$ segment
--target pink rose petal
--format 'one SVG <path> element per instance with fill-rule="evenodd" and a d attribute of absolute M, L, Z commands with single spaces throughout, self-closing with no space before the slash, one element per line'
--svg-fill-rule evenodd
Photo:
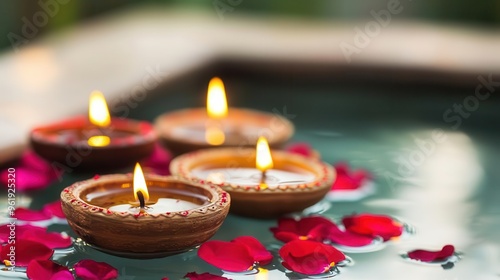
<path fill-rule="evenodd" d="M 30 280 L 73 280 L 74 278 L 72 274 L 67 267 L 61 265 L 56 263 L 50 260 L 32 260 L 29 264 L 27 268 L 27 275 Z"/>
<path fill-rule="evenodd" d="M 294 143 L 288 146 L 287 146 L 286 150 L 290 152 L 305 156 L 306 157 L 314 159 L 320 159 L 320 156 L 318 152 L 311 147 L 308 143 L 304 142 L 297 142 L 299 143 Z"/>
<path fill-rule="evenodd" d="M 54 181 L 54 178 L 41 171 L 30 169 L 32 168 L 25 167 L 19 166 L 21 167 L 16 167 L 16 191 L 22 192 L 24 191 L 40 189 L 44 189 Z M 4 186 L 8 185 L 9 174 L 7 170 L 3 170 L 0 174 L 0 179 Z"/>
<path fill-rule="evenodd" d="M 442 261 L 450 257 L 454 254 L 455 250 L 454 246 L 452 245 L 444 245 L 441 250 L 437 251 L 432 251 L 424 250 L 420 249 L 409 252 L 408 253 L 408 257 L 412 259 L 417 260 L 424 262 Z"/>
<path fill-rule="evenodd" d="M 18 207 L 20 208 L 15 209 L 14 216 L 16 218 L 19 220 L 28 221 L 38 221 L 51 219 L 51 216 L 49 216 L 45 213 L 42 211 L 37 210 L 33 210 L 26 208 L 22 207 Z"/>
<path fill-rule="evenodd" d="M 76 275 L 83 280 L 110 280 L 118 278 L 118 273 L 117 269 L 110 265 L 104 262 L 98 262 L 89 259 L 85 259 L 78 262 L 74 267 Z"/>
<path fill-rule="evenodd" d="M 16 190 L 20 192 L 45 188 L 57 179 L 58 175 L 56 171 L 52 168 L 50 164 L 38 156 L 33 151 L 28 151 L 22 155 L 19 165 L 15 169 Z M 7 187 L 9 178 L 13 178 L 9 174 L 8 169 L 0 171 L 0 182 Z"/>
<path fill-rule="evenodd" d="M 2 260 L 11 260 L 11 257 L 13 250 L 15 254 L 15 266 L 21 267 L 26 266 L 33 260 L 46 260 L 50 259 L 53 254 L 54 250 L 41 243 L 35 241 L 25 240 L 20 238 L 16 240 L 15 246 L 10 244 L 2 246 L 0 254 Z"/>
<path fill-rule="evenodd" d="M 246 247 L 250 254 L 253 258 L 255 262 L 257 262 L 261 265 L 266 265 L 270 263 L 272 261 L 273 257 L 271 253 L 263 246 L 261 242 L 254 237 L 250 236 L 240 236 L 231 241 L 240 244 Z"/>
<path fill-rule="evenodd" d="M 46 204 L 42 209 L 42 212 L 46 214 L 47 216 L 51 216 L 61 218 L 66 218 L 65 215 L 62 210 L 62 205 L 60 200 L 58 200 L 51 203 Z"/>
<path fill-rule="evenodd" d="M 24 239 L 38 242 L 43 244 L 52 249 L 65 248 L 72 246 L 72 241 L 70 237 L 57 232 L 48 232 L 30 231 L 26 231 L 19 236 Z"/>
<path fill-rule="evenodd" d="M 158 143 L 156 143 L 153 152 L 150 157 L 142 161 L 141 165 L 147 169 L 149 169 L 154 173 L 161 175 L 170 175 L 169 166 L 170 162 L 172 159 L 172 155 Z"/>
<path fill-rule="evenodd" d="M 93 260 L 88 259 L 84 259 L 75 264 L 74 269 L 77 276 L 84 280 L 109 280 L 118 278 L 118 273 L 117 269 L 108 264 L 104 262 L 97 262 Z"/>
<path fill-rule="evenodd" d="M 225 277 L 214 275 L 209 273 L 205 273 L 199 274 L 195 272 L 190 272 L 185 275 L 184 278 L 188 278 L 190 280 L 232 280 L 230 279 Z"/>
<path fill-rule="evenodd" d="M 254 258 L 250 254 L 245 246 L 234 242 L 230 242 L 214 240 L 205 242 L 201 245 L 198 251 L 198 256 L 208 263 L 220 269 L 233 272 L 241 272 L 246 271 L 252 268 L 254 264 Z"/>
<path fill-rule="evenodd" d="M 45 160 L 39 156 L 33 151 L 29 150 L 22 155 L 20 165 L 23 166 L 29 167 L 35 170 L 48 173 L 54 172 L 54 170 L 50 164 Z M 51 175 L 55 175 L 57 174 L 53 174 Z"/>
<path fill-rule="evenodd" d="M 11 237 L 11 232 L 13 233 L 12 237 L 20 238 L 26 232 L 32 232 L 33 234 L 44 233 L 46 232 L 46 228 L 34 226 L 28 224 L 24 225 L 17 225 L 8 224 L 0 226 L 0 243 L 4 243 L 8 242 L 10 235 Z"/>
<path fill-rule="evenodd" d="M 14 214 L 17 219 L 25 221 L 38 221 L 51 219 L 52 217 L 65 218 L 62 208 L 60 200 L 50 203 L 46 204 L 41 210 L 33 210 L 28 208 L 20 207 L 15 210 Z"/>

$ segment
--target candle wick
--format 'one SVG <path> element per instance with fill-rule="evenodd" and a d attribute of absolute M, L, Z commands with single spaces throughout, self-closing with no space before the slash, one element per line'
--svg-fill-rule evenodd
<path fill-rule="evenodd" d="M 145 204 L 145 199 L 143 193 L 141 191 L 137 191 L 136 193 L 138 197 L 140 205 L 141 210 L 143 210 L 144 209 L 146 205 Z"/>
<path fill-rule="evenodd" d="M 262 171 L 261 176 L 261 178 L 260 183 L 263 184 L 265 183 L 266 177 L 266 171 Z"/>

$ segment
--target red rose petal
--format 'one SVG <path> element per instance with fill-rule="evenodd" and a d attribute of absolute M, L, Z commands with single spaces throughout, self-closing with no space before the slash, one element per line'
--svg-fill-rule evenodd
<path fill-rule="evenodd" d="M 165 150 L 159 143 L 156 143 L 153 152 L 150 157 L 149 157 L 142 162 L 141 165 L 146 168 L 150 168 L 154 173 L 161 175 L 170 175 L 169 166 L 172 156 L 169 151 Z"/>
<path fill-rule="evenodd" d="M 41 171 L 35 170 L 25 167 L 16 167 L 16 190 L 20 192 L 30 190 L 42 189 L 45 188 L 52 183 L 55 179 L 47 175 L 47 173 Z M 8 185 L 9 174 L 7 170 L 3 170 L 0 174 L 0 180 L 4 186 Z"/>
<path fill-rule="evenodd" d="M 454 254 L 455 250 L 455 249 L 453 245 L 446 245 L 439 251 L 432 251 L 424 250 L 420 249 L 409 252 L 408 253 L 408 257 L 412 259 L 421 261 L 425 262 L 440 261 L 444 260 L 450 257 Z"/>
<path fill-rule="evenodd" d="M 50 164 L 45 160 L 39 156 L 33 151 L 32 152 L 31 150 L 26 152 L 22 155 L 20 165 L 23 166 L 32 168 L 32 169 L 47 173 L 54 172 L 54 170 Z"/>
<path fill-rule="evenodd" d="M 315 150 L 307 143 L 303 142 L 300 142 L 289 145 L 286 149 L 287 151 L 301 155 L 302 155 L 309 158 L 316 159 L 320 159 L 320 154 Z"/>
<path fill-rule="evenodd" d="M 51 216 L 49 216 L 42 211 L 37 210 L 33 210 L 26 208 L 20 207 L 16 209 L 15 208 L 14 217 L 19 220 L 28 221 L 34 221 L 47 220 L 51 218 Z"/>
<path fill-rule="evenodd" d="M 361 247 L 369 245 L 374 241 L 373 237 L 358 234 L 347 231 L 342 231 L 335 224 L 327 228 L 328 234 L 328 239 L 335 244 L 352 247 Z"/>
<path fill-rule="evenodd" d="M 74 278 L 72 274 L 67 267 L 61 265 L 56 263 L 50 260 L 32 260 L 29 264 L 27 268 L 27 275 L 30 280 L 73 280 Z"/>
<path fill-rule="evenodd" d="M 19 237 L 24 239 L 38 242 L 43 244 L 52 249 L 61 248 L 66 248 L 72 246 L 72 241 L 69 236 L 65 236 L 60 233 L 56 232 L 49 232 L 29 231 L 25 231 L 24 233 L 19 235 Z"/>
<path fill-rule="evenodd" d="M 30 261 L 35 260 L 48 260 L 53 254 L 54 250 L 41 243 L 35 241 L 20 239 L 16 239 L 16 244 L 9 244 L 2 246 L 0 254 L 2 260 L 10 260 L 13 250 L 15 254 L 15 266 L 23 267 L 28 265 Z"/>
<path fill-rule="evenodd" d="M 234 272 L 241 272 L 246 271 L 253 267 L 254 263 L 254 260 L 244 245 L 233 242 L 229 242 L 213 240 L 205 242 L 201 245 L 198 251 L 198 256 L 205 261 L 210 264 L 223 270 Z"/>
<path fill-rule="evenodd" d="M 257 262 L 261 265 L 266 265 L 270 263 L 272 261 L 273 257 L 271 253 L 263 246 L 261 242 L 254 237 L 250 236 L 242 236 L 235 239 L 231 241 L 242 245 L 246 247 L 248 251 L 253 258 L 255 262 Z"/>
<path fill-rule="evenodd" d="M 347 163 L 342 162 L 338 163 L 334 166 L 337 174 L 337 177 L 332 186 L 332 190 L 354 190 L 360 188 L 364 182 L 372 177 L 370 173 L 364 170 L 358 170 L 351 173 L 349 167 Z"/>
<path fill-rule="evenodd" d="M 313 216 L 311 217 L 306 217 L 299 220 L 288 218 L 280 218 L 278 221 L 278 226 L 270 229 L 274 233 L 275 238 L 283 242 L 288 242 L 292 240 L 300 240 L 308 239 L 318 241 L 323 241 L 328 235 L 322 235 L 323 231 L 314 231 L 315 228 L 321 225 L 332 225 L 331 221 L 323 217 L 317 216 Z"/>
<path fill-rule="evenodd" d="M 403 231 L 403 225 L 388 216 L 371 214 L 367 213 L 358 214 L 347 216 L 342 219 L 342 223 L 345 225 L 346 230 L 358 234 L 365 235 L 373 237 L 380 236 L 386 241 L 392 238 L 397 237 L 401 235 Z"/>
<path fill-rule="evenodd" d="M 19 238 L 26 232 L 32 232 L 35 234 L 40 233 L 44 233 L 46 232 L 46 228 L 29 225 L 30 224 L 24 225 L 16 225 L 8 224 L 0 226 L 0 243 L 7 243 L 11 232 L 13 232 L 13 236 Z"/>
<path fill-rule="evenodd" d="M 307 157 L 311 155 L 313 151 L 312 147 L 307 143 L 303 142 L 298 142 L 300 143 L 296 143 L 292 144 L 286 148 L 287 151 L 305 156 Z"/>
<path fill-rule="evenodd" d="M 117 269 L 110 265 L 104 262 L 98 262 L 89 259 L 85 259 L 78 262 L 74 267 L 76 275 L 83 280 L 110 280 L 118 278 L 118 273 Z"/>
<path fill-rule="evenodd" d="M 333 247 L 322 243 L 306 240 L 296 240 L 285 244 L 278 252 L 283 260 L 283 266 L 290 270 L 303 274 L 312 275 L 320 274 L 326 272 L 337 263 L 345 260 L 345 255 Z"/>
<path fill-rule="evenodd" d="M 297 233 L 285 232 L 276 232 L 275 234 L 274 232 L 274 237 L 278 240 L 283 241 L 281 242 L 287 243 L 294 240 L 306 239 L 306 237 L 302 237 L 296 234 Z"/>
<path fill-rule="evenodd" d="M 19 165 L 15 169 L 16 190 L 21 192 L 27 190 L 42 189 L 46 187 L 56 180 L 58 175 L 48 162 L 41 158 L 32 151 L 28 151 L 22 155 Z M 10 179 L 8 170 L 2 170 L 0 173 L 0 180 L 4 185 L 8 185 L 8 179 Z"/>
<path fill-rule="evenodd" d="M 185 275 L 184 278 L 187 278 L 191 280 L 232 280 L 230 279 L 225 277 L 214 275 L 209 273 L 205 273 L 199 274 L 195 272 L 190 272 Z"/>
<path fill-rule="evenodd" d="M 64 212 L 63 214 L 61 202 L 62 201 L 58 200 L 51 203 L 46 204 L 42 209 L 42 212 L 46 214 L 48 216 L 52 216 L 60 218 L 66 218 Z"/>
<path fill-rule="evenodd" d="M 334 266 L 329 262 L 327 257 L 319 254 L 314 256 L 310 255 L 296 257 L 290 254 L 288 261 L 283 262 L 282 265 L 286 268 L 293 271 L 303 274 L 308 275 L 315 275 L 324 273 L 331 269 Z"/>

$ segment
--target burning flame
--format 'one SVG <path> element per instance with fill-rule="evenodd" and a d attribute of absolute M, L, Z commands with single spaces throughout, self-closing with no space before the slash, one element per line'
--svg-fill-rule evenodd
<path fill-rule="evenodd" d="M 269 169 L 273 168 L 273 161 L 271 155 L 270 149 L 267 141 L 265 137 L 261 136 L 258 140 L 257 142 L 256 149 L 256 168 L 263 172 L 264 172 Z"/>
<path fill-rule="evenodd" d="M 102 128 L 110 126 L 110 116 L 106 101 L 103 95 L 100 91 L 93 91 L 90 96 L 89 105 L 89 119 L 91 123 L 97 126 Z M 104 135 L 91 136 L 87 141 L 88 145 L 95 147 L 103 147 L 108 145 L 111 141 L 109 137 Z"/>
<path fill-rule="evenodd" d="M 111 120 L 107 104 L 105 99 L 103 95 L 100 91 L 93 91 L 90 96 L 89 107 L 89 119 L 91 123 L 97 126 L 102 127 L 106 127 L 110 125 L 110 120 Z"/>
<path fill-rule="evenodd" d="M 228 114 L 228 110 L 226 96 L 223 82 L 220 78 L 215 77 L 210 80 L 208 88 L 207 99 L 207 113 L 210 119 L 207 123 L 206 127 L 205 138 L 207 142 L 211 145 L 222 145 L 225 141 L 225 136 L 224 131 L 222 125 L 218 120 L 225 118 Z"/>
<path fill-rule="evenodd" d="M 221 79 L 217 77 L 215 77 L 210 80 L 208 88 L 207 99 L 207 112 L 209 117 L 213 119 L 221 119 L 227 116 L 228 112 L 226 96 L 225 92 L 224 85 Z"/>
<path fill-rule="evenodd" d="M 149 195 L 147 187 L 145 178 L 143 172 L 139 163 L 136 163 L 134 171 L 133 180 L 133 187 L 134 197 L 137 202 L 139 199 L 137 195 L 138 191 L 142 192 L 143 195 L 146 202 L 149 200 Z"/>

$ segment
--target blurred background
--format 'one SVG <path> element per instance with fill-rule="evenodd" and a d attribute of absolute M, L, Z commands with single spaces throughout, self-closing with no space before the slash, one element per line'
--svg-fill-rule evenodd
<path fill-rule="evenodd" d="M 113 108 L 128 100 L 138 87 L 145 88 L 143 80 L 152 75 L 156 82 L 154 87 L 147 86 L 145 92 L 165 95 L 172 82 L 196 84 L 199 89 L 193 92 L 198 98 L 196 103 L 188 103 L 183 106 L 201 106 L 207 81 L 214 75 L 263 79 L 273 76 L 281 78 L 280 84 L 295 86 L 306 79 L 328 83 L 320 89 L 330 92 L 330 86 L 366 84 L 366 94 L 374 94 L 370 83 L 386 82 L 387 87 L 425 85 L 433 88 L 412 93 L 408 89 L 394 91 L 424 99 L 427 92 L 456 92 L 457 86 L 464 95 L 471 94 L 478 84 L 478 76 L 490 81 L 489 90 L 500 80 L 500 32 L 500 0 L 462 1 L 398 0 L 342 1 L 315 0 L 305 1 L 251 0 L 146 0 L 142 1 L 122 0 L 6 0 L 0 2 L 0 130 L 7 131 L 0 140 L 0 163 L 16 157 L 27 145 L 27 136 L 33 127 L 86 112 L 89 92 L 98 89 L 102 91 Z M 237 84 L 228 79 L 226 85 L 240 95 Z M 393 119 L 399 107 L 396 101 L 388 112 Z M 437 86 L 452 87 L 442 91 Z M 341 93 L 340 99 L 349 94 Z"/>
<path fill-rule="evenodd" d="M 46 25 L 42 26 L 36 36 L 38 36 L 76 24 L 87 19 L 105 14 L 111 11 L 152 3 L 163 5 L 170 7 L 177 6 L 193 9 L 206 10 L 214 12 L 214 5 L 219 4 L 221 9 L 231 9 L 237 5 L 237 9 L 229 10 L 233 17 L 241 13 L 249 13 L 261 16 L 285 16 L 310 19 L 343 20 L 360 20 L 371 17 L 370 11 L 386 7 L 389 1 L 383 0 L 359 1 L 350 1 L 346 0 L 338 1 L 321 0 L 299 1 L 267 0 L 254 0 L 250 1 L 240 0 L 220 0 L 216 1 L 194 0 L 145 0 L 141 1 L 125 0 L 110 0 L 106 1 L 94 0 L 61 0 L 60 4 L 64 3 L 64 12 L 55 14 Z M 500 0 L 483 0 L 479 1 L 465 0 L 457 1 L 445 0 L 441 1 L 403 0 L 401 4 L 406 4 L 403 11 L 395 17 L 413 20 L 422 20 L 439 23 L 475 26 L 482 28 L 489 28 L 500 25 Z M 10 44 L 8 33 L 13 32 L 19 34 L 24 23 L 22 19 L 24 17 L 31 20 L 36 12 L 40 10 L 39 1 L 25 0 L 6 0 L 0 2 L 0 49 L 6 49 Z"/>

